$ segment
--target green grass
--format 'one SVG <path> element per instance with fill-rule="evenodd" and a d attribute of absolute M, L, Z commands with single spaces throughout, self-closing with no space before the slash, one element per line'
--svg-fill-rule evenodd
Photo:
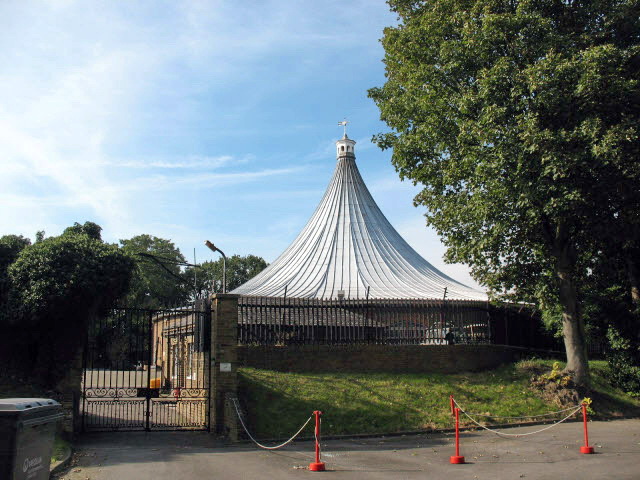
<path fill-rule="evenodd" d="M 70 444 L 65 439 L 58 435 L 55 436 L 53 450 L 51 460 L 52 465 L 55 461 L 61 461 L 70 448 Z"/>
<path fill-rule="evenodd" d="M 630 416 L 640 416 L 640 398 L 631 396 L 622 391 L 611 386 L 608 380 L 608 367 L 606 361 L 591 361 L 590 363 L 592 378 L 593 399 L 594 403 L 592 407 L 598 415 L 605 417 Z"/>
<path fill-rule="evenodd" d="M 323 410 L 323 435 L 385 433 L 430 429 L 451 428 L 452 422 L 449 407 L 449 395 L 453 394 L 460 405 L 467 411 L 502 416 L 519 416 L 536 415 L 558 410 L 557 406 L 543 399 L 528 386 L 533 369 L 551 368 L 552 361 L 534 360 L 503 366 L 497 369 L 478 373 L 445 374 L 422 374 L 286 373 L 248 368 L 240 368 L 240 400 L 247 413 L 252 433 L 260 438 L 287 438 L 299 428 L 314 410 Z M 593 377 L 592 408 L 601 416 L 640 414 L 640 402 L 611 387 L 606 380 L 606 362 L 591 362 Z"/>

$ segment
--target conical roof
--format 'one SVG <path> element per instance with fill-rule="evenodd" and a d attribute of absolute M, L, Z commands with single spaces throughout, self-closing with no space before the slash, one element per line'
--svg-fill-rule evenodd
<path fill-rule="evenodd" d="M 275 261 L 259 274 L 232 292 L 240 295 L 329 299 L 348 298 L 402 298 L 442 299 L 446 288 L 446 298 L 461 300 L 487 300 L 486 294 L 463 285 L 438 270 L 418 254 L 395 230 L 380 210 L 366 186 L 355 163 L 354 142 L 345 135 L 338 143 L 338 161 L 334 174 L 322 199 L 308 223 L 294 241 Z"/>

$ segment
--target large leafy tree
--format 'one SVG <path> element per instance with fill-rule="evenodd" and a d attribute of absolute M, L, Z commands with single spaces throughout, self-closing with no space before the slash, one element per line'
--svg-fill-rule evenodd
<path fill-rule="evenodd" d="M 383 40 L 387 81 L 383 87 L 369 90 L 391 132 L 374 137 L 381 149 L 393 148 L 392 160 L 400 175 L 425 186 L 414 202 L 427 208 L 426 221 L 436 229 L 447 246 L 447 260 L 469 264 L 475 277 L 496 292 L 560 307 L 568 365 L 578 383 L 588 383 L 588 367 L 584 338 L 584 327 L 577 294 L 590 255 L 598 255 L 615 242 L 618 255 L 625 256 L 636 270 L 631 252 L 637 242 L 638 187 L 640 179 L 638 164 L 640 116 L 640 19 L 637 0 L 580 1 L 576 0 L 389 0 L 390 8 L 399 15 L 399 25 L 385 29 Z M 613 232 L 626 232 L 622 237 L 613 238 Z"/>
<path fill-rule="evenodd" d="M 93 239 L 101 241 L 102 240 L 101 235 L 102 227 L 93 222 L 87 221 L 83 224 L 75 222 L 73 226 L 68 227 L 64 230 L 63 234 L 83 234 L 88 236 Z"/>
<path fill-rule="evenodd" d="M 187 263 L 179 249 L 169 240 L 142 233 L 129 239 L 120 240 L 124 252 L 137 262 L 127 299 L 127 304 L 142 308 L 155 308 L 174 307 L 179 305 L 187 299 L 189 292 L 189 288 L 182 277 L 182 269 L 181 265 Z"/>
<path fill-rule="evenodd" d="M 221 258 L 215 261 L 210 261 L 204 262 L 196 267 L 190 267 L 186 269 L 185 276 L 187 283 L 193 287 L 196 292 L 201 295 L 206 295 L 210 293 L 219 293 L 223 291 L 222 285 L 223 273 L 223 260 Z M 261 257 L 249 254 L 245 256 L 233 255 L 227 259 L 226 266 L 226 271 L 227 291 L 230 291 L 245 283 L 263 270 L 269 264 Z"/>
<path fill-rule="evenodd" d="M 31 244 L 31 240 L 20 235 L 15 235 L 11 234 L 0 237 L 0 290 L 7 280 L 7 272 L 8 268 L 15 260 L 19 254 L 23 249 Z"/>
<path fill-rule="evenodd" d="M 17 257 L 20 252 L 27 246 L 31 245 L 31 240 L 21 235 L 15 235 L 11 234 L 0 237 L 0 268 L 6 269 Z"/>
<path fill-rule="evenodd" d="M 6 320 L 9 314 L 8 309 L 9 280 L 8 273 L 9 266 L 15 261 L 19 254 L 23 249 L 31 244 L 30 240 L 20 235 L 15 235 L 11 234 L 0 237 L 0 321 Z"/>
<path fill-rule="evenodd" d="M 127 291 L 133 267 L 133 261 L 115 245 L 109 245 L 84 233 L 71 230 L 58 237 L 51 237 L 23 248 L 8 270 L 11 285 L 10 296 L 12 315 L 10 319 L 16 327 L 16 332 L 26 344 L 19 344 L 24 371 L 34 373 L 45 386 L 52 387 L 65 376 L 84 339 L 89 319 L 104 312 L 119 297 Z"/>

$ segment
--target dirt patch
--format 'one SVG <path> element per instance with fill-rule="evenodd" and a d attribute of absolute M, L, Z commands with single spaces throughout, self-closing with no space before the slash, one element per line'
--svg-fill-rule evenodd
<path fill-rule="evenodd" d="M 551 369 L 539 365 L 529 364 L 520 365 L 520 368 L 532 374 L 530 381 L 531 388 L 536 391 L 541 398 L 561 408 L 565 408 L 578 405 L 590 392 L 586 389 L 576 385 L 570 373 L 565 372 L 561 370 L 560 364 L 556 362 Z"/>
<path fill-rule="evenodd" d="M 537 391 L 540 396 L 546 401 L 548 401 L 561 408 L 565 408 L 578 405 L 586 395 L 580 393 L 581 390 L 574 384 L 572 380 L 568 381 L 565 385 L 562 385 L 539 376 L 533 376 L 530 383 L 532 388 Z"/>

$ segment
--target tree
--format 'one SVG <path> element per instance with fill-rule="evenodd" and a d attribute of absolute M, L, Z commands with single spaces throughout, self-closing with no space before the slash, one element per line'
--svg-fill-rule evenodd
<path fill-rule="evenodd" d="M 6 277 L 8 268 L 15 260 L 23 249 L 31 244 L 30 240 L 20 235 L 5 235 L 0 238 L 0 282 L 3 282 Z"/>
<path fill-rule="evenodd" d="M 580 385 L 589 382 L 583 321 L 576 291 L 587 272 L 579 267 L 589 262 L 579 260 L 602 252 L 614 233 L 631 227 L 634 208 L 638 207 L 640 84 L 636 77 L 640 66 L 638 2 L 630 0 L 604 0 L 596 2 L 549 0 L 443 0 L 436 2 L 412 0 L 390 0 L 391 9 L 399 15 L 399 26 L 385 29 L 383 41 L 387 81 L 383 87 L 369 90 L 391 132 L 373 137 L 379 148 L 393 148 L 392 161 L 401 176 L 425 185 L 414 204 L 427 207 L 426 220 L 438 231 L 447 247 L 446 260 L 470 264 L 474 277 L 494 292 L 547 305 L 560 305 L 568 369 Z"/>
<path fill-rule="evenodd" d="M 23 249 L 31 244 L 30 240 L 20 235 L 5 235 L 0 238 L 0 322 L 6 319 L 9 313 L 7 310 L 7 305 L 9 289 L 8 267 L 15 261 L 19 254 Z"/>
<path fill-rule="evenodd" d="M 127 296 L 127 304 L 142 308 L 155 308 L 174 307 L 187 300 L 189 289 L 181 275 L 181 265 L 187 262 L 178 248 L 169 240 L 150 235 L 144 234 L 135 236 L 130 239 L 120 240 L 122 250 L 136 262 L 136 267 L 131 284 L 131 288 Z"/>
<path fill-rule="evenodd" d="M 66 228 L 63 233 L 64 235 L 71 234 L 84 234 L 98 241 L 102 241 L 101 234 L 102 228 L 98 225 L 93 222 L 88 221 L 81 225 L 76 221 L 73 226 Z"/>
<path fill-rule="evenodd" d="M 51 237 L 24 248 L 9 268 L 9 276 L 11 284 L 10 298 L 15 314 L 13 318 L 29 345 L 19 345 L 20 350 L 28 350 L 24 356 L 25 370 L 34 372 L 45 386 L 54 387 L 66 374 L 84 340 L 89 319 L 103 313 L 119 297 L 127 291 L 134 264 L 116 245 L 106 244 L 84 233 L 67 233 L 57 237 Z"/>
<path fill-rule="evenodd" d="M 205 262 L 195 268 L 191 267 L 187 268 L 185 272 L 185 277 L 189 285 L 195 285 L 195 290 L 200 294 L 218 293 L 222 292 L 223 264 L 222 258 L 217 260 Z M 242 256 L 238 255 L 233 255 L 227 259 L 226 266 L 227 291 L 230 291 L 245 283 L 266 268 L 268 264 L 262 257 L 251 255 Z"/>
<path fill-rule="evenodd" d="M 607 349 L 605 358 L 608 364 L 611 383 L 624 391 L 640 396 L 640 313 L 634 307 L 635 300 L 628 292 L 628 280 L 627 271 L 623 262 L 615 261 L 616 257 L 602 255 L 593 259 L 591 272 L 579 291 L 584 309 L 585 322 L 589 337 L 592 342 L 606 345 Z"/>

